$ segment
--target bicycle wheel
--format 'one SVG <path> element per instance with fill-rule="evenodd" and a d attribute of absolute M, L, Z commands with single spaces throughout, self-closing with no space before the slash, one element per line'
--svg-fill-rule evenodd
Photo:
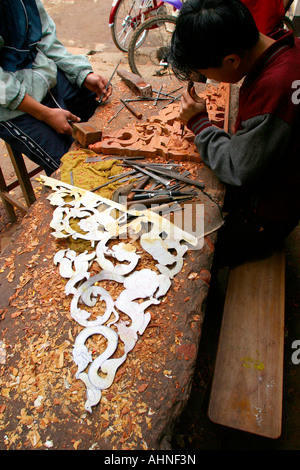
<path fill-rule="evenodd" d="M 129 45 L 128 54 L 129 64 L 132 72 L 141 76 L 146 77 L 160 76 L 168 74 L 172 74 L 168 61 L 168 55 L 173 32 L 175 28 L 176 21 L 176 17 L 172 16 L 160 16 L 153 18 L 151 18 L 140 25 L 133 34 Z M 145 33 L 147 33 L 146 39 L 145 37 Z"/>
<path fill-rule="evenodd" d="M 167 10 L 165 5 L 163 5 L 158 8 L 155 7 L 152 0 L 121 0 L 116 9 L 113 22 L 110 26 L 112 38 L 115 45 L 118 49 L 124 52 L 128 52 L 128 47 L 133 33 L 142 22 L 150 16 L 155 16 L 158 14 L 166 14 Z"/>

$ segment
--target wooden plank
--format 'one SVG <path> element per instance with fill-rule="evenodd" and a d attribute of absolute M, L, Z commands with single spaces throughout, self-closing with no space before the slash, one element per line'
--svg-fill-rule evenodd
<path fill-rule="evenodd" d="M 215 423 L 271 438 L 278 438 L 281 432 L 283 372 L 284 324 L 285 286 L 285 257 L 283 249 L 266 259 L 247 263 L 230 270 L 220 335 L 208 413 L 210 419 Z"/>

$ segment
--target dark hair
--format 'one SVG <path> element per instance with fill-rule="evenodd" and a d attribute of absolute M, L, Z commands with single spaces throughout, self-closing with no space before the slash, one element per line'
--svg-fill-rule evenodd
<path fill-rule="evenodd" d="M 240 0 L 187 0 L 180 11 L 172 38 L 169 60 L 174 73 L 181 80 L 188 80 L 197 69 L 215 68 L 220 67 L 223 59 L 226 55 L 234 53 L 241 55 L 246 51 L 251 49 L 257 42 L 259 38 L 259 33 L 252 15 L 246 6 Z"/>

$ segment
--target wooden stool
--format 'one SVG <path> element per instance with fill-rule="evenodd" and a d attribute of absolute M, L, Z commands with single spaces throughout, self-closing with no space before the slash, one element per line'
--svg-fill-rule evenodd
<path fill-rule="evenodd" d="M 15 222 L 17 219 L 14 208 L 15 207 L 25 213 L 27 212 L 29 207 L 34 203 L 36 199 L 30 178 L 44 170 L 39 166 L 30 172 L 28 173 L 22 153 L 16 151 L 11 148 L 11 146 L 6 143 L 7 149 L 16 174 L 17 180 L 16 180 L 10 184 L 6 184 L 3 173 L 0 166 L 0 195 L 11 222 Z M 20 186 L 27 205 L 27 207 L 21 203 L 13 196 L 8 193 L 16 187 Z"/>

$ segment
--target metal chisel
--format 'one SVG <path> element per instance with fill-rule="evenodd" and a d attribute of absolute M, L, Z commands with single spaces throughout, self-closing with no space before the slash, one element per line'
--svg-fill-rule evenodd
<path fill-rule="evenodd" d="M 173 172 L 168 170 L 166 171 L 157 168 L 153 168 L 151 172 L 156 173 L 166 176 L 170 177 L 170 178 L 184 182 L 188 184 L 196 186 L 202 189 L 205 187 L 205 183 L 185 177 L 178 173 Z M 140 168 L 140 171 L 145 170 Z"/>
<path fill-rule="evenodd" d="M 172 182 L 173 178 L 166 179 L 166 178 L 156 175 L 154 172 L 146 170 L 146 169 L 130 162 L 127 163 L 131 165 L 130 166 L 143 173 L 149 176 L 157 181 L 167 187 L 169 187 L 170 183 Z M 169 176 L 167 173 L 165 176 Z"/>
<path fill-rule="evenodd" d="M 194 197 L 198 195 L 195 192 L 194 194 L 190 193 L 185 193 L 178 191 L 167 191 L 169 192 L 164 192 L 160 193 L 156 192 L 154 193 L 148 192 L 150 193 L 141 193 L 137 194 L 137 192 L 133 198 L 133 200 L 146 199 L 163 196 L 170 196 L 171 198 L 186 197 Z"/>
<path fill-rule="evenodd" d="M 108 87 L 109 87 L 114 76 L 121 62 L 121 60 L 120 60 L 114 70 L 105 88 L 107 92 Z M 102 94 L 99 99 L 98 101 L 100 106 L 102 103 L 102 99 L 103 101 L 104 94 Z"/>

